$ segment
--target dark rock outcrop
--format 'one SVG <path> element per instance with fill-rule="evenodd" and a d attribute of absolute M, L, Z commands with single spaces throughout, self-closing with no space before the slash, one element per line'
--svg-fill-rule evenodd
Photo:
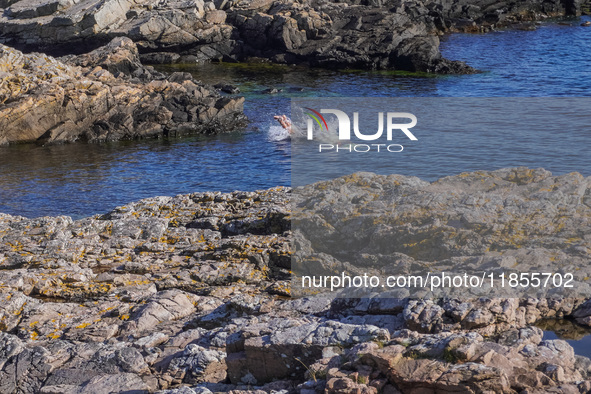
<path fill-rule="evenodd" d="M 581 1 L 577 0 L 523 1 L 513 1 L 479 0 L 475 1 L 465 0 L 434 0 L 427 3 L 427 7 L 433 12 L 437 13 L 440 19 L 435 22 L 443 31 L 485 32 L 493 29 L 522 23 L 542 20 L 552 17 L 559 17 L 581 15 Z"/>
<path fill-rule="evenodd" d="M 126 36 L 136 42 L 147 61 L 168 63 L 179 61 L 243 61 L 255 57 L 282 63 L 304 63 L 316 66 L 337 68 L 392 69 L 446 73 L 469 73 L 475 71 L 463 63 L 443 59 L 439 51 L 439 34 L 452 31 L 485 31 L 513 23 L 579 13 L 579 2 L 562 0 L 503 2 L 492 0 L 430 0 L 411 2 L 399 0 L 351 1 L 223 0 L 205 2 L 201 0 L 88 0 L 22 1 L 5 0 L 0 6 L 5 8 L 0 20 L 0 41 L 23 50 L 37 50 L 52 53 L 83 53 L 105 44 L 114 37 Z"/>
<path fill-rule="evenodd" d="M 215 133 L 231 130 L 244 121 L 242 110 L 243 98 L 222 97 L 212 88 L 193 80 L 190 74 L 176 73 L 168 77 L 142 65 L 135 45 L 129 38 L 115 38 L 106 46 L 81 56 L 69 56 L 60 60 L 41 54 L 25 54 L 3 45 L 0 49 L 0 144 L 37 141 L 44 142 L 97 141 L 127 139 L 191 133 Z"/>

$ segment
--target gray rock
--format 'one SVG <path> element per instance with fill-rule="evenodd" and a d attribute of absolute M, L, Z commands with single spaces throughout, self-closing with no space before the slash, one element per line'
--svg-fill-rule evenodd
<path fill-rule="evenodd" d="M 129 37 L 141 47 L 146 57 L 159 63 L 191 58 L 195 61 L 226 60 L 236 61 L 256 57 L 282 63 L 301 63 L 332 68 L 395 69 L 444 73 L 469 73 L 475 71 L 463 63 L 443 59 L 439 51 L 439 34 L 454 31 L 481 32 L 513 24 L 517 28 L 530 28 L 528 21 L 580 13 L 580 3 L 552 0 L 542 3 L 531 0 L 515 3 L 480 0 L 474 2 L 429 0 L 417 3 L 386 0 L 334 2 L 323 0 L 314 3 L 262 0 L 217 0 L 208 2 L 188 0 L 111 0 L 100 2 L 93 0 L 12 1 L 2 0 L 7 10 L 0 18 L 0 38 L 10 45 L 45 50 L 72 52 L 94 49 L 112 38 L 123 36 Z"/>
<path fill-rule="evenodd" d="M 133 315 L 127 328 L 141 332 L 151 331 L 154 327 L 160 323 L 185 317 L 195 312 L 195 308 L 187 294 L 177 290 L 168 290 L 157 294 L 149 300 L 147 304 L 139 308 Z"/>
<path fill-rule="evenodd" d="M 7 362 L 14 356 L 18 355 L 24 348 L 23 343 L 18 337 L 2 332 L 0 332 L 0 370 L 2 370 Z"/>
<path fill-rule="evenodd" d="M 172 384 L 187 383 L 191 384 L 203 382 L 213 382 L 211 383 L 223 382 L 226 378 L 226 367 L 225 362 L 226 354 L 220 351 L 207 349 L 194 344 L 189 344 L 179 356 L 172 359 L 169 365 L 166 373 L 172 377 Z"/>
<path fill-rule="evenodd" d="M 19 391 L 27 393 L 38 392 L 44 382 L 55 367 L 60 365 L 61 360 L 54 358 L 46 348 L 37 345 L 36 347 L 26 348 L 5 363 L 4 367 L 0 373 L 0 392 L 15 392 Z"/>
<path fill-rule="evenodd" d="M 105 375 L 97 376 L 93 378 L 86 384 L 72 393 L 78 394 L 107 394 L 124 392 L 131 394 L 141 394 L 149 392 L 149 387 L 143 382 L 141 378 L 134 374 L 126 373 L 127 374 Z"/>
<path fill-rule="evenodd" d="M 313 259 L 317 268 L 314 273 L 345 271 L 353 275 L 369 274 L 383 277 L 381 283 L 385 283 L 387 275 L 404 276 L 410 273 L 426 278 L 428 273 L 445 272 L 449 276 L 463 274 L 478 276 L 487 273 L 505 273 L 507 280 L 510 274 L 516 275 L 514 263 L 519 261 L 518 272 L 569 272 L 573 277 L 574 290 L 550 286 L 502 287 L 498 280 L 493 293 L 488 286 L 445 287 L 445 291 L 420 287 L 411 295 L 419 299 L 428 296 L 461 299 L 491 296 L 506 298 L 528 297 L 535 299 L 585 297 L 589 289 L 585 279 L 591 276 L 588 266 L 587 241 L 583 233 L 588 224 L 584 218 L 590 211 L 584 202 L 589 179 L 575 173 L 555 177 L 543 169 L 514 168 L 488 172 L 464 174 L 444 178 L 430 184 L 411 183 L 411 178 L 362 173 L 296 189 L 294 198 L 297 209 L 293 214 L 295 236 L 301 246 L 295 256 L 295 272 L 305 272 L 305 261 Z M 524 319 L 531 324 L 541 317 L 537 306 L 523 305 L 524 310 L 518 313 L 514 308 L 489 300 L 488 311 L 457 310 L 452 318 L 474 327 L 483 327 L 503 319 Z M 532 218 L 524 212 L 536 212 L 541 210 L 546 213 Z M 379 226 L 375 225 L 376 217 L 380 217 Z M 573 312 L 555 310 L 560 314 Z M 372 231 L 359 231 L 365 227 Z"/>
<path fill-rule="evenodd" d="M 194 392 L 288 392 L 294 388 L 302 392 L 345 389 L 371 393 L 422 390 L 458 392 L 571 392 L 589 387 L 590 360 L 576 355 L 570 345 L 563 340 L 543 341 L 541 328 L 530 326 L 540 318 L 587 317 L 587 298 L 471 298 L 461 295 L 439 299 L 412 299 L 397 291 L 365 298 L 289 297 L 291 249 L 290 188 L 276 188 L 257 192 L 206 193 L 150 198 L 121 206 L 104 215 L 74 221 L 64 217 L 30 219 L 0 214 L 0 392 L 47 393 L 155 392 L 162 390 Z M 356 189 L 357 180 L 379 191 L 388 190 L 400 213 L 413 214 L 412 234 L 422 238 L 425 221 L 433 229 L 450 227 L 470 235 L 479 225 L 493 230 L 495 225 L 523 226 L 533 237 L 518 240 L 522 248 L 509 248 L 516 240 L 511 232 L 493 232 L 480 240 L 506 246 L 502 253 L 491 253 L 477 243 L 460 244 L 452 235 L 433 244 L 434 263 L 485 264 L 540 263 L 551 249 L 556 263 L 586 257 L 560 245 L 589 224 L 584 221 L 588 180 L 575 174 L 555 177 L 543 170 L 532 171 L 518 168 L 448 177 L 430 184 L 410 177 L 359 174 L 340 186 L 361 198 L 368 190 Z M 406 246 L 390 255 L 412 268 L 422 252 Z M 533 220 L 528 213 L 543 206 L 544 215 Z M 457 213 L 458 220 L 450 223 L 441 217 Z M 584 236 L 576 242 L 585 245 L 589 241 Z M 277 283 L 286 288 L 277 296 Z M 482 197 L 486 191 L 494 205 Z M 337 192 L 333 198 L 346 198 Z"/>
<path fill-rule="evenodd" d="M 178 83 L 165 81 L 163 75 L 153 72 L 140 64 L 136 45 L 129 38 L 115 38 L 111 43 L 86 55 L 64 58 L 65 63 L 44 55 L 34 54 L 25 55 L 9 47 L 0 46 L 0 101 L 0 131 L 0 144 L 40 141 L 49 142 L 67 142 L 79 140 L 98 141 L 147 137 L 167 134 L 172 135 L 193 132 L 208 132 L 227 129 L 240 124 L 243 119 L 242 110 L 243 98 L 222 97 L 212 89 L 188 79 Z"/>

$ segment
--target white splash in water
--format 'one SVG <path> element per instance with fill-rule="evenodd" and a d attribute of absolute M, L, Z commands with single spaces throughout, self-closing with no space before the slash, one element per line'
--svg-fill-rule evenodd
<path fill-rule="evenodd" d="M 271 141 L 281 141 L 290 139 L 290 134 L 287 130 L 282 127 L 278 125 L 271 125 L 268 131 L 268 139 Z"/>
<path fill-rule="evenodd" d="M 274 124 L 269 127 L 268 134 L 268 141 L 281 141 L 293 139 L 307 139 L 307 127 L 300 125 L 293 125 L 291 133 L 279 125 Z M 336 131 L 338 126 L 336 121 L 334 122 L 328 121 L 329 131 L 318 132 L 314 139 L 317 141 L 323 143 L 337 144 L 340 142 Z"/>

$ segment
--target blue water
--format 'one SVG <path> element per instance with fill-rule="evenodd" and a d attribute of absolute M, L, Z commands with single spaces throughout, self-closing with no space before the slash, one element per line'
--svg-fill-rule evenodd
<path fill-rule="evenodd" d="M 438 95 L 453 96 L 586 96 L 591 96 L 591 87 L 588 82 L 591 75 L 591 28 L 579 26 L 581 21 L 568 21 L 569 25 L 563 25 L 554 23 L 541 25 L 536 31 L 505 31 L 474 35 L 458 34 L 447 37 L 442 44 L 442 51 L 446 57 L 467 62 L 478 69 L 488 71 L 481 75 L 468 76 L 457 81 L 449 81 L 439 86 Z"/>
<path fill-rule="evenodd" d="M 447 37 L 442 44 L 442 52 L 446 57 L 465 61 L 484 72 L 476 75 L 428 77 L 389 72 L 339 72 L 288 66 L 204 65 L 183 68 L 207 83 L 230 82 L 239 87 L 246 98 L 245 111 L 251 122 L 245 129 L 216 136 L 95 144 L 75 144 L 45 147 L 30 145 L 0 147 L 0 212 L 31 217 L 50 215 L 68 215 L 78 218 L 108 211 L 116 206 L 146 197 L 212 190 L 252 190 L 290 184 L 291 147 L 289 141 L 277 141 L 269 132 L 273 124 L 272 115 L 289 112 L 291 97 L 369 97 L 445 96 L 449 97 L 536 96 L 590 96 L 591 64 L 591 28 L 579 27 L 579 19 L 568 26 L 549 23 L 541 26 L 535 31 L 508 31 L 477 35 L 458 34 Z M 443 167 L 438 157 L 424 153 L 421 166 L 430 171 L 416 172 L 411 168 L 405 169 L 410 173 L 430 180 L 464 171 L 487 153 L 487 140 L 468 149 L 448 158 Z M 583 153 L 591 146 L 584 138 L 580 138 L 572 155 L 565 155 L 566 146 L 560 148 L 560 157 L 569 156 L 554 172 L 578 171 L 591 176 L 591 165 Z M 487 162 L 485 170 L 502 167 L 506 160 L 500 155 L 498 161 Z M 263 90 L 272 87 L 284 90 L 277 94 L 263 94 Z M 542 135 L 525 135 L 522 141 L 546 138 Z M 534 160 L 526 164 L 535 168 L 538 163 Z M 579 137 L 588 131 L 576 130 Z"/>
<path fill-rule="evenodd" d="M 548 340 L 563 339 L 572 346 L 574 350 L 576 355 L 584 356 L 590 358 L 591 358 L 591 336 L 587 330 L 587 335 L 581 336 L 580 338 L 574 339 L 564 338 L 559 335 L 553 331 L 544 331 L 543 340 Z"/>
<path fill-rule="evenodd" d="M 296 108 L 337 108 L 348 114 L 359 111 L 359 130 L 365 135 L 377 133 L 378 114 L 392 111 L 415 114 L 419 122 L 411 130 L 417 141 L 410 140 L 399 130 L 393 131 L 391 142 L 384 135 L 377 141 L 363 141 L 351 135 L 353 146 L 345 144 L 335 147 L 334 142 L 324 142 L 331 133 L 322 133 L 316 128 L 315 140 L 310 141 L 303 137 L 292 139 L 292 186 L 300 186 L 331 179 L 361 171 L 372 172 L 384 175 L 399 174 L 430 180 L 461 172 L 484 171 L 510 167 L 544 168 L 557 175 L 575 171 L 591 176 L 591 162 L 588 157 L 591 146 L 591 97 L 380 97 L 361 100 L 357 98 L 333 98 L 323 99 L 301 98 L 294 100 L 293 121 L 300 124 L 305 123 L 308 117 Z M 329 131 L 337 129 L 335 116 L 327 113 Z M 371 146 L 375 143 L 383 144 L 380 151 Z M 319 153 L 320 143 L 326 149 Z M 384 147 L 390 144 L 392 153 Z M 298 129 L 308 129 L 304 125 Z"/>

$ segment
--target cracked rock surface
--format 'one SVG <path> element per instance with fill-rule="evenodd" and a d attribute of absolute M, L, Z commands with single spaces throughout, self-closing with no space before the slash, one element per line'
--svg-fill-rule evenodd
<path fill-rule="evenodd" d="M 340 1 L 318 0 L 213 0 L 1 0 L 0 41 L 21 49 L 67 53 L 88 51 L 105 44 L 114 37 L 127 36 L 138 44 L 147 61 L 162 63 L 206 61 L 242 61 L 260 57 L 278 63 L 299 63 L 332 68 L 386 69 L 443 73 L 470 73 L 475 71 L 463 63 L 443 59 L 439 51 L 439 35 L 450 31 L 485 31 L 515 23 L 525 23 L 546 18 L 580 13 L 579 3 L 560 0 L 507 2 L 502 1 L 432 0 L 417 1 L 387 0 L 356 0 Z"/>
<path fill-rule="evenodd" d="M 137 46 L 128 38 L 114 38 L 110 43 L 88 54 L 57 59 L 43 54 L 26 54 L 0 44 L 0 144 L 31 142 L 51 143 L 56 142 L 120 140 L 192 133 L 218 133 L 238 127 L 244 120 L 242 109 L 244 99 L 240 97 L 223 97 L 212 88 L 195 80 L 187 73 L 176 73 L 166 76 L 140 64 Z"/>
<path fill-rule="evenodd" d="M 502 286 L 499 280 L 491 290 L 488 279 L 483 286 L 468 290 L 463 286 L 445 291 L 446 296 L 482 296 L 513 297 L 584 296 L 590 293 L 589 280 L 591 273 L 591 180 L 577 173 L 555 176 L 543 169 L 510 168 L 489 172 L 476 172 L 447 177 L 431 183 L 416 178 L 396 175 L 384 176 L 368 173 L 359 173 L 297 189 L 294 193 L 295 208 L 293 219 L 296 243 L 300 246 L 296 256 L 303 265 L 293 267 L 301 274 L 328 275 L 347 271 L 352 275 L 367 273 L 378 276 L 437 273 L 481 275 L 494 275 L 497 280 L 502 273 L 507 278 L 524 273 L 555 273 L 569 279 L 569 287 L 564 288 L 544 285 Z"/>
<path fill-rule="evenodd" d="M 151 198 L 120 207 L 106 214 L 74 221 L 67 217 L 25 218 L 0 214 L 0 393 L 100 393 L 123 392 L 204 393 L 213 392 L 388 393 L 451 392 L 482 393 L 554 392 L 561 393 L 589 392 L 591 360 L 577 355 L 564 340 L 543 340 L 542 331 L 532 324 L 543 318 L 576 318 L 581 324 L 589 324 L 590 302 L 582 298 L 447 298 L 437 299 L 290 297 L 291 230 L 291 189 L 276 188 L 257 192 L 207 193 Z M 516 198 L 521 186 L 546 188 L 548 183 L 557 183 L 546 195 L 552 201 L 571 200 L 566 190 L 580 189 L 572 204 L 585 200 L 588 180 L 576 174 L 555 177 L 546 171 L 518 168 L 448 177 L 430 184 L 410 177 L 380 177 L 364 173 L 338 180 L 345 187 L 356 188 L 360 179 L 400 192 L 416 192 L 428 187 L 461 191 L 483 186 L 479 179 L 505 179 L 506 199 Z M 563 229 L 546 231 L 567 231 L 574 222 L 580 227 L 585 215 L 565 205 Z M 497 234 L 496 242 L 506 241 L 511 234 Z M 431 205 L 433 211 L 450 207 Z"/>

